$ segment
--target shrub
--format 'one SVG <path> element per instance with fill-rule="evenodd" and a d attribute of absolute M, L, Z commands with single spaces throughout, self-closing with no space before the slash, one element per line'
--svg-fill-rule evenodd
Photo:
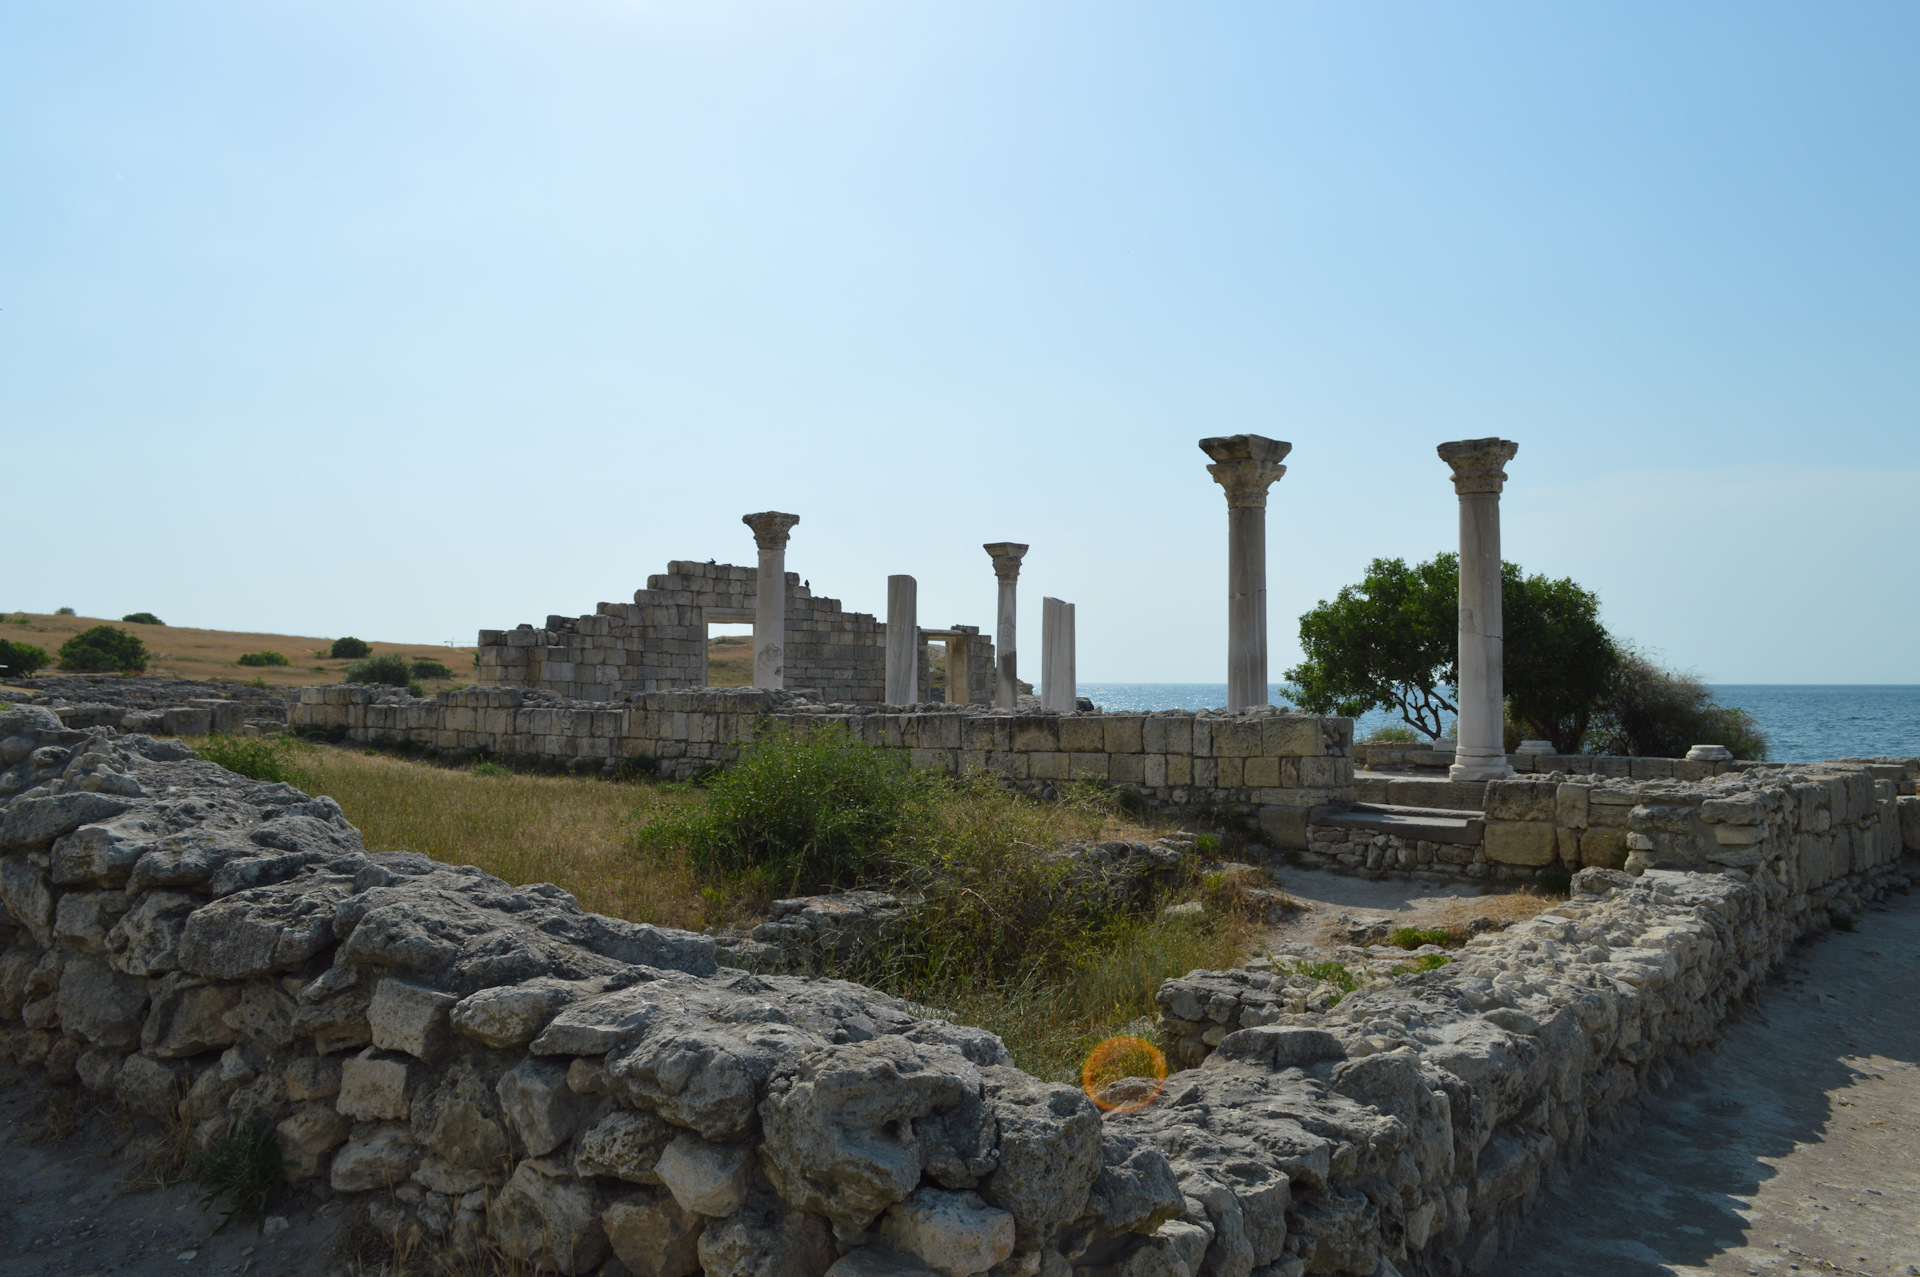
<path fill-rule="evenodd" d="M 133 673 L 144 670 L 149 656 L 144 644 L 138 637 L 110 626 L 103 625 L 94 627 L 70 638 L 60 649 L 60 668 L 80 672 L 110 672 Z"/>
<path fill-rule="evenodd" d="M 363 684 L 381 684 L 404 688 L 411 682 L 411 669 L 406 659 L 396 654 L 386 654 L 381 656 L 360 660 L 349 666 L 345 673 L 345 682 Z"/>
<path fill-rule="evenodd" d="M 267 1205 L 284 1176 L 284 1161 L 276 1132 L 262 1120 L 256 1118 L 244 1126 L 233 1130 L 208 1146 L 196 1159 L 202 1209 L 212 1210 L 224 1202 L 227 1206 L 216 1232 L 222 1231 L 238 1215 L 250 1215 L 262 1231 Z"/>
<path fill-rule="evenodd" d="M 285 655 L 276 651 L 262 651 L 243 654 L 236 661 L 237 665 L 249 667 L 283 667 L 290 666 L 291 662 Z"/>
<path fill-rule="evenodd" d="M 1362 743 L 1417 743 L 1423 738 L 1409 726 L 1401 724 L 1385 724 L 1373 729 Z"/>
<path fill-rule="evenodd" d="M 452 670 L 436 658 L 415 658 L 412 663 L 410 672 L 414 680 L 439 680 L 450 679 L 454 676 Z"/>
<path fill-rule="evenodd" d="M 21 677 L 30 676 L 48 663 L 49 657 L 47 652 L 38 646 L 6 640 L 0 640 L 0 676 Z"/>
<path fill-rule="evenodd" d="M 76 615 L 75 608 L 68 606 L 64 606 L 57 609 L 55 615 L 62 616 L 72 616 Z"/>
<path fill-rule="evenodd" d="M 1738 759 L 1765 760 L 1769 741 L 1746 710 L 1716 704 L 1711 691 L 1695 673 L 1663 669 L 1641 652 L 1629 650 L 1623 653 L 1613 687 L 1588 733 L 1587 746 L 1590 752 L 1647 757 L 1683 757 L 1694 744 L 1725 745 Z"/>
<path fill-rule="evenodd" d="M 125 615 L 122 619 L 124 623 L 135 623 L 158 626 L 165 626 L 164 622 L 153 613 L 144 611 Z"/>
<path fill-rule="evenodd" d="M 503 765 L 493 762 L 484 760 L 475 763 L 472 768 L 474 776 L 498 778 L 508 777 L 512 775 L 511 770 Z"/>
<path fill-rule="evenodd" d="M 369 644 L 357 638 L 349 636 L 336 639 L 332 644 L 329 653 L 331 659 L 359 660 L 370 655 L 372 650 Z"/>
<path fill-rule="evenodd" d="M 1403 927 L 1393 930 L 1389 937 L 1389 943 L 1400 948 L 1411 950 L 1427 945 L 1446 947 L 1451 943 L 1459 943 L 1459 937 L 1446 928 L 1436 928 L 1420 929 L 1412 927 Z"/>
<path fill-rule="evenodd" d="M 291 782 L 295 770 L 292 764 L 292 743 L 284 737 L 244 737 L 221 734 L 215 734 L 208 737 L 197 750 L 200 757 L 247 778 L 264 782 Z"/>
<path fill-rule="evenodd" d="M 708 781 L 708 802 L 702 807 L 688 807 L 647 827 L 642 836 L 656 847 L 684 843 L 690 864 L 701 877 L 791 895 L 850 886 L 868 877 L 905 821 L 919 782 L 902 752 L 874 749 L 831 727 L 806 733 L 784 726 L 767 730 L 741 748 L 737 763 Z"/>

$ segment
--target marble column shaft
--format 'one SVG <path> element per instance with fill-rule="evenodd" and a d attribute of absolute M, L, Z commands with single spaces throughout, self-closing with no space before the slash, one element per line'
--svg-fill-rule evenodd
<path fill-rule="evenodd" d="M 753 687 L 778 690 L 784 686 L 784 640 L 786 616 L 786 585 L 785 552 L 791 528 L 799 522 L 799 515 L 769 511 L 743 516 L 743 522 L 753 531 L 758 551 L 758 568 L 756 592 Z"/>
<path fill-rule="evenodd" d="M 1238 712 L 1269 703 L 1265 537 L 1265 513 L 1268 490 L 1287 470 L 1282 463 L 1292 444 L 1249 434 L 1201 439 L 1199 446 L 1215 461 L 1207 469 L 1225 491 L 1229 509 L 1228 709 Z"/>
<path fill-rule="evenodd" d="M 1459 505 L 1459 629 L 1458 743 L 1449 779 L 1456 782 L 1501 779 L 1514 775 L 1504 748 L 1502 569 L 1499 502 L 1506 476 L 1503 466 L 1517 454 L 1517 443 L 1494 437 L 1440 444 L 1437 453 L 1451 467 Z"/>
<path fill-rule="evenodd" d="M 983 547 L 991 557 L 998 582 L 998 600 L 996 634 L 996 678 L 992 701 L 995 706 L 1007 709 L 1017 709 L 1018 690 L 1016 631 L 1017 580 L 1024 556 L 1030 547 L 1025 543 L 987 543 Z"/>
<path fill-rule="evenodd" d="M 888 579 L 885 690 L 886 704 L 908 705 L 918 702 L 918 683 L 919 661 L 923 647 L 917 623 L 917 581 L 910 575 L 890 575 Z"/>
<path fill-rule="evenodd" d="M 1071 714 L 1077 707 L 1077 676 L 1075 650 L 1075 606 L 1055 598 L 1045 596 L 1043 600 L 1042 667 L 1042 708 Z"/>

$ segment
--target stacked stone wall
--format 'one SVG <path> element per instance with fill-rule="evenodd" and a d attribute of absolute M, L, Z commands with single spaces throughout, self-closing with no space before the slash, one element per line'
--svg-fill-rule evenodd
<path fill-rule="evenodd" d="M 525 687 L 572 699 L 605 701 L 625 695 L 707 686 L 709 623 L 751 623 L 757 603 L 757 569 L 734 565 L 675 561 L 666 573 L 653 575 L 631 604 L 600 603 L 594 613 L 576 618 L 549 616 L 543 626 L 479 632 L 478 677 L 480 684 Z M 881 702 L 885 694 L 885 624 L 869 614 L 845 611 L 838 600 L 813 594 L 794 573 L 788 573 L 784 668 L 787 687 L 811 690 L 827 701 Z M 976 637 L 969 643 L 968 703 L 984 703 L 991 699 L 993 663 L 991 638 Z M 930 667 L 921 661 L 920 698 L 928 699 Z"/>
<path fill-rule="evenodd" d="M 1807 875 L 1845 874 L 1900 853 L 1902 808 L 1912 806 L 1920 759 L 1780 766 L 1635 759 L 1695 770 L 1698 780 L 1640 779 L 1553 773 L 1485 783 L 1480 812 L 1453 814 L 1467 819 L 1328 811 L 1315 814 L 1306 853 L 1320 863 L 1351 869 L 1433 873 L 1477 879 L 1529 878 L 1549 868 L 1571 873 L 1584 867 L 1701 869 L 1746 866 L 1789 846 L 1804 857 Z"/>
<path fill-rule="evenodd" d="M 1351 720 L 1277 712 L 1023 713 L 939 704 L 904 707 L 820 704 L 797 696 L 746 689 L 661 692 L 612 703 L 554 702 L 521 688 L 471 689 L 420 699 L 356 685 L 303 689 L 288 715 L 293 730 L 318 731 L 356 742 L 403 744 L 448 753 L 476 753 L 553 763 L 609 766 L 641 761 L 668 777 L 685 777 L 724 763 L 766 722 L 843 726 L 868 745 L 905 750 L 916 767 L 958 773 L 976 769 L 997 773 L 1022 789 L 1043 793 L 1072 780 L 1103 780 L 1167 811 L 1204 811 L 1217 819 L 1243 822 L 1277 847 L 1304 847 L 1312 809 L 1352 801 Z"/>

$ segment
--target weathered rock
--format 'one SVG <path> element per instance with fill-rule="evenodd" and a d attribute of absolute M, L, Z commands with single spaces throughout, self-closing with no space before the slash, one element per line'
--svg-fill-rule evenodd
<path fill-rule="evenodd" d="M 223 1016 L 238 1003 L 239 990 L 231 985 L 211 984 L 175 971 L 153 985 L 152 1008 L 142 1029 L 141 1048 L 147 1054 L 176 1059 L 230 1046 L 238 1037 Z"/>
<path fill-rule="evenodd" d="M 409 1097 L 410 1070 L 406 1059 L 382 1058 L 371 1048 L 346 1060 L 342 1064 L 340 1091 L 336 1101 L 337 1110 L 348 1116 L 360 1120 L 406 1120 L 410 1114 Z"/>
<path fill-rule="evenodd" d="M 284 990 L 269 982 L 255 981 L 242 987 L 236 1006 L 223 1013 L 223 1022 L 242 1039 L 270 1051 L 284 1051 L 294 1043 L 293 1017 L 296 1009 L 294 1001 Z"/>
<path fill-rule="evenodd" d="M 154 846 L 158 832 L 154 822 L 135 812 L 117 819 L 83 826 L 60 838 L 52 847 L 51 878 L 56 885 L 68 886 L 89 885 L 116 887 L 126 884 L 137 860 Z"/>
<path fill-rule="evenodd" d="M 922 1187 L 888 1209 L 877 1230 L 882 1241 L 921 1260 L 925 1265 L 950 1277 L 963 1277 L 983 1273 L 1012 1254 L 1016 1234 L 1014 1217 L 1006 1211 L 987 1206 L 977 1194 Z"/>
<path fill-rule="evenodd" d="M 869 1243 L 849 1251 L 833 1263 L 824 1277 L 934 1277 L 933 1271 L 914 1257 L 878 1243 Z"/>
<path fill-rule="evenodd" d="M 747 1147 L 716 1145 L 683 1131 L 662 1150 L 654 1166 L 654 1173 L 683 1209 L 696 1214 L 718 1218 L 732 1215 L 747 1201 L 754 1161 Z"/>
<path fill-rule="evenodd" d="M 501 1195 L 493 1216 L 492 1232 L 501 1249 L 513 1258 L 569 1274 L 592 1272 L 608 1255 L 609 1242 L 600 1218 L 601 1205 L 593 1182 L 566 1175 L 563 1159 L 529 1159 L 518 1164 Z"/>
<path fill-rule="evenodd" d="M 449 1011 L 458 1000 L 451 995 L 392 979 L 379 981 L 374 991 L 368 1013 L 373 1046 L 382 1050 L 404 1052 L 424 1061 L 435 1060 L 445 1048 L 449 1034 Z"/>
<path fill-rule="evenodd" d="M 4 818 L 0 820 L 0 850 L 13 852 L 43 849 L 83 825 L 107 821 L 130 810 L 133 803 L 123 798 L 88 792 L 73 792 L 42 797 L 19 797 L 9 802 Z"/>
<path fill-rule="evenodd" d="M 527 985 L 484 989 L 459 1002 L 451 1011 L 451 1027 L 458 1033 L 498 1049 L 522 1047 L 533 1041 L 559 1011 L 573 999 L 573 992 L 561 984 L 535 983 Z"/>
<path fill-rule="evenodd" d="M 658 1184 L 661 1180 L 655 1169 L 663 1151 L 674 1137 L 675 1130 L 651 1111 L 615 1108 L 581 1133 L 575 1143 L 575 1168 L 581 1175 L 610 1177 L 641 1184 Z"/>
<path fill-rule="evenodd" d="M 54 942 L 53 930 L 54 900 L 44 873 L 24 855 L 0 856 L 0 899 L 13 919 L 31 933 L 36 944 L 43 949 L 50 948 Z"/>
<path fill-rule="evenodd" d="M 561 1145 L 572 1135 L 581 1115 L 582 1101 L 566 1086 L 566 1067 L 548 1059 L 530 1058 L 503 1074 L 497 1086 L 499 1102 L 508 1124 L 529 1157 L 540 1158 Z"/>
<path fill-rule="evenodd" d="M 256 888 L 211 903 L 189 916 L 179 947 L 180 967 L 195 974 L 226 980 L 246 979 L 299 968 L 332 944 L 334 911 L 347 896 L 351 883 L 342 879 L 304 879 L 282 885 Z"/>
<path fill-rule="evenodd" d="M 190 1078 L 185 1065 L 176 1061 L 164 1060 L 142 1053 L 128 1056 L 121 1067 L 117 1083 L 120 1098 L 132 1110 L 164 1122 L 171 1122 L 190 1085 Z"/>
<path fill-rule="evenodd" d="M 793 1085 L 769 1097 L 762 1107 L 770 1177 L 788 1201 L 829 1218 L 845 1233 L 859 1233 L 887 1207 L 906 1198 L 927 1174 L 945 1188 L 970 1188 L 995 1167 L 992 1118 L 985 1106 L 980 1072 L 954 1049 L 919 1045 L 894 1035 L 829 1048 L 805 1057 Z"/>
<path fill-rule="evenodd" d="M 699 1271 L 698 1240 L 706 1219 L 682 1209 L 672 1196 L 661 1192 L 634 1192 L 611 1202 L 600 1216 L 613 1253 L 634 1277 L 690 1277 Z"/>
<path fill-rule="evenodd" d="M 1100 1167 L 1101 1117 L 1085 1094 L 1068 1086 L 1044 1083 L 1010 1068 L 998 1067 L 980 1071 L 991 1110 L 999 1128 L 1000 1167 L 984 1180 L 979 1191 L 987 1203 L 1010 1212 L 1015 1218 L 1021 1249 L 1036 1249 L 1050 1241 L 1058 1228 L 1082 1216 Z"/>
<path fill-rule="evenodd" d="M 118 973 L 103 958 L 88 956 L 71 959 L 63 969 L 58 996 L 59 1019 L 66 1032 L 79 1034 L 95 1046 L 125 1050 L 139 1045 L 147 1006 L 147 983 Z"/>
<path fill-rule="evenodd" d="M 351 1122 L 329 1105 L 306 1102 L 274 1127 L 286 1162 L 286 1176 L 292 1180 L 312 1179 L 326 1171 L 331 1152 L 348 1138 Z M 372 1161 L 367 1159 L 358 1174 L 371 1171 Z M 361 1157 L 368 1158 L 364 1149 Z"/>
<path fill-rule="evenodd" d="M 290 1099 L 296 1102 L 334 1099 L 340 1092 L 342 1067 L 340 1061 L 323 1058 L 303 1057 L 293 1061 L 285 1067 L 284 1074 Z"/>
<path fill-rule="evenodd" d="M 186 893 L 154 889 L 137 897 L 132 906 L 115 924 L 107 937 L 107 949 L 116 968 L 131 976 L 156 977 L 179 968 L 179 946 L 188 918 L 203 902 Z"/>
<path fill-rule="evenodd" d="M 421 1152 L 405 1126 L 395 1123 L 354 1126 L 346 1144 L 333 1156 L 330 1174 L 330 1187 L 340 1192 L 392 1191 L 406 1181 L 419 1163 Z"/>
<path fill-rule="evenodd" d="M 69 891 L 60 896 L 55 911 L 54 933 L 57 940 L 76 952 L 99 955 L 108 952 L 108 932 L 132 903 L 123 891 Z"/>
<path fill-rule="evenodd" d="M 698 1256 L 705 1277 L 818 1277 L 834 1260 L 835 1250 L 829 1225 L 819 1217 L 792 1208 L 770 1193 L 753 1193 L 743 1207 L 725 1219 L 710 1221 L 699 1237 Z"/>

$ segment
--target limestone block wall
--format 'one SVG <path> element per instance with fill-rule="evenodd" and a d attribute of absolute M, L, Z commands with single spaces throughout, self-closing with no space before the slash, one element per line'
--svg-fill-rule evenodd
<path fill-rule="evenodd" d="M 737 742 L 750 738 L 763 722 L 842 725 L 870 745 L 906 750 L 914 766 L 953 772 L 982 768 L 1036 792 L 1076 779 L 1103 779 L 1169 811 L 1203 809 L 1219 819 L 1244 821 L 1277 847 L 1305 847 L 1311 809 L 1352 801 L 1352 720 L 1264 711 L 1235 715 L 1191 712 L 1050 714 L 928 704 L 898 711 L 869 705 L 825 705 L 790 694 L 731 689 L 650 693 L 613 703 L 562 703 L 521 688 L 467 689 L 424 700 L 359 685 L 303 689 L 289 711 L 290 726 L 368 743 L 391 741 L 440 751 L 480 753 L 561 764 L 643 762 L 670 777 L 685 777 L 732 759 Z"/>
<path fill-rule="evenodd" d="M 484 686 L 525 686 L 572 699 L 604 701 L 635 694 L 707 685 L 707 625 L 716 622 L 751 622 L 757 601 L 757 568 L 675 560 L 667 573 L 652 575 L 631 604 L 601 603 L 593 614 L 574 618 L 549 615 L 544 626 L 479 632 L 478 681 Z M 885 693 L 885 624 L 869 614 L 844 611 L 839 600 L 813 594 L 795 573 L 788 573 L 784 676 L 789 687 L 812 690 L 828 701 L 881 702 Z M 991 638 L 980 637 L 969 643 L 971 703 L 991 700 L 993 663 Z M 920 677 L 921 697 L 926 700 L 930 671 L 923 659 Z"/>
<path fill-rule="evenodd" d="M 1920 771 L 1920 759 L 1891 762 L 1833 762 L 1801 766 L 1743 765 L 1698 782 L 1552 774 L 1486 783 L 1481 820 L 1368 819 L 1364 814 L 1319 813 L 1310 832 L 1307 853 L 1324 863 L 1351 869 L 1431 872 L 1471 878 L 1526 878 L 1552 866 L 1570 872 L 1586 867 L 1711 869 L 1742 866 L 1782 854 L 1805 856 L 1803 872 L 1816 878 L 1885 862 L 1902 850 L 1900 795 L 1911 793 Z M 1444 824 L 1462 825 L 1461 836 L 1436 828 Z M 1643 760 L 1685 764 L 1687 760 Z"/>

